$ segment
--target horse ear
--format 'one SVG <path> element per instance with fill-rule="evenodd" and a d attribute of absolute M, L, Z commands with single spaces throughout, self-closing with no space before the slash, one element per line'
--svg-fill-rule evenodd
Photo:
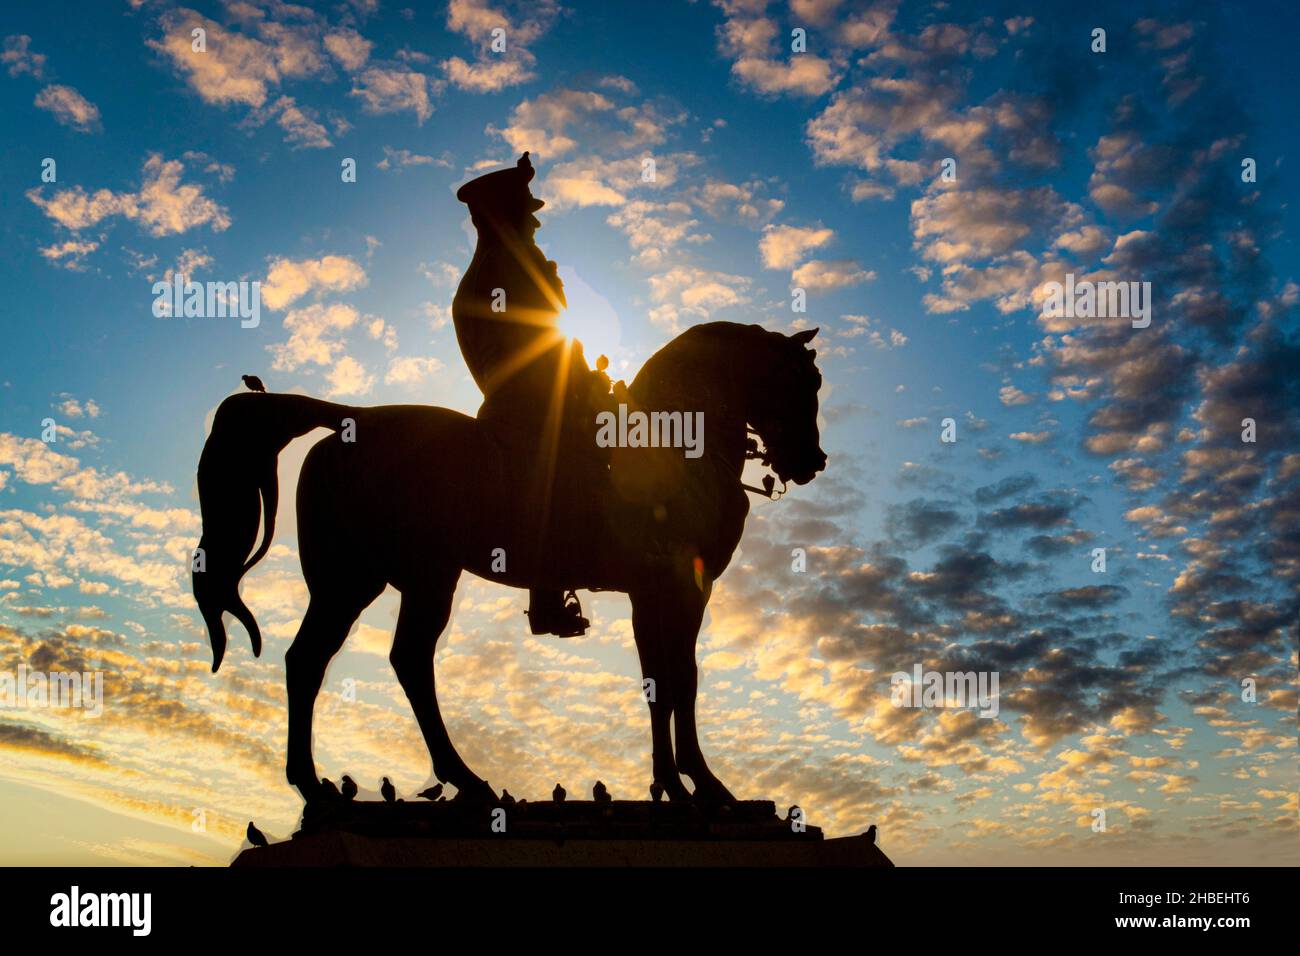
<path fill-rule="evenodd" d="M 811 341 L 816 335 L 819 330 L 819 327 L 799 332 L 791 336 L 793 342 L 800 345 L 805 345 Z"/>

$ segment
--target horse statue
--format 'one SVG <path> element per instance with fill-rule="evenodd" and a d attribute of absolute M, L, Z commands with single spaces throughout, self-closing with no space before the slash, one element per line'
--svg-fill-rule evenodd
<path fill-rule="evenodd" d="M 673 447 L 617 447 L 604 464 L 588 455 L 576 470 L 563 467 L 575 439 L 560 442 L 555 428 L 533 442 L 551 446 L 529 456 L 484 420 L 439 407 L 411 405 L 355 407 L 292 394 L 241 392 L 221 402 L 197 467 L 202 529 L 192 582 L 218 670 L 228 642 L 222 614 L 229 612 L 247 629 L 255 657 L 261 653 L 261 632 L 238 590 L 240 579 L 269 551 L 278 503 L 277 458 L 290 441 L 321 427 L 332 430 L 305 457 L 297 490 L 299 558 L 311 599 L 286 658 L 288 709 L 287 778 L 309 804 L 325 798 L 312 755 L 312 710 L 326 671 L 362 611 L 391 584 L 402 596 L 389 660 L 417 718 L 438 780 L 457 786 L 457 799 L 496 802 L 496 793 L 458 755 L 444 724 L 436 698 L 434 656 L 462 572 L 537 593 L 608 589 L 630 595 L 634 636 L 650 713 L 654 784 L 672 799 L 727 803 L 736 799 L 707 766 L 696 729 L 696 641 L 713 583 L 726 569 L 741 537 L 750 505 L 741 474 L 747 459 L 758 458 L 784 483 L 809 483 L 826 464 L 817 426 L 819 375 L 810 343 L 816 329 L 788 336 L 752 325 L 713 321 L 687 329 L 656 352 L 621 395 L 625 405 L 670 420 L 703 421 L 698 457 Z"/>

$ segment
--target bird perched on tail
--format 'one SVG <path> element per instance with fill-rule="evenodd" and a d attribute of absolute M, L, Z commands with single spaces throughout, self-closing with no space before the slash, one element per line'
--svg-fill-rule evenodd
<path fill-rule="evenodd" d="M 380 791 L 385 802 L 391 803 L 395 801 L 396 797 L 396 792 L 394 786 L 386 775 L 382 780 Z"/>
<path fill-rule="evenodd" d="M 259 377 L 252 375 L 243 375 L 242 380 L 249 389 L 254 392 L 266 392 L 265 386 Z"/>
<path fill-rule="evenodd" d="M 344 799 L 348 801 L 354 800 L 358 793 L 358 786 L 350 776 L 344 775 L 341 779 L 341 794 Z"/>
<path fill-rule="evenodd" d="M 442 783 L 436 783 L 433 787 L 427 788 L 417 795 L 431 801 L 437 801 L 441 795 L 444 788 Z"/>
<path fill-rule="evenodd" d="M 866 832 L 866 836 L 871 844 L 875 844 L 877 839 L 877 827 L 873 823 Z"/>
<path fill-rule="evenodd" d="M 603 782 L 598 780 L 593 787 L 593 798 L 596 803 L 610 803 L 612 798 Z"/>
<path fill-rule="evenodd" d="M 268 838 L 250 821 L 247 827 L 246 834 L 247 838 L 252 845 L 256 847 L 268 847 Z"/>
<path fill-rule="evenodd" d="M 657 782 L 652 782 L 649 789 L 653 802 L 657 803 L 661 801 L 664 794 L 664 787 Z"/>
<path fill-rule="evenodd" d="M 557 782 L 552 794 L 553 802 L 562 802 L 566 799 L 567 793 L 560 783 Z"/>
<path fill-rule="evenodd" d="M 321 793 L 328 799 L 335 800 L 339 800 L 341 795 L 337 786 L 329 778 L 322 778 L 320 782 Z"/>

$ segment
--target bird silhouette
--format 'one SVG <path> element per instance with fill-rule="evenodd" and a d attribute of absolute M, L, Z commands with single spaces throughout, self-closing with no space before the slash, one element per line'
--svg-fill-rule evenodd
<path fill-rule="evenodd" d="M 866 836 L 871 844 L 875 844 L 877 839 L 877 827 L 873 823 L 866 832 Z"/>
<path fill-rule="evenodd" d="M 567 792 L 558 781 L 552 793 L 553 802 L 564 802 L 566 798 Z"/>
<path fill-rule="evenodd" d="M 441 795 L 443 791 L 443 783 L 436 783 L 433 787 L 427 788 L 417 795 L 431 801 L 436 801 Z"/>
<path fill-rule="evenodd" d="M 664 794 L 664 788 L 658 782 L 652 782 L 649 789 L 653 802 L 657 803 L 661 801 Z"/>
<path fill-rule="evenodd" d="M 320 782 L 322 794 L 328 799 L 337 800 L 342 797 L 338 788 L 332 781 L 327 778 L 322 778 Z"/>
<path fill-rule="evenodd" d="M 344 799 L 350 801 L 354 800 L 358 793 L 358 786 L 350 776 L 344 775 L 341 780 L 341 794 Z"/>
<path fill-rule="evenodd" d="M 256 847 L 265 847 L 269 846 L 267 837 L 257 828 L 252 821 L 249 821 L 246 832 L 247 838 L 252 845 Z"/>
<path fill-rule="evenodd" d="M 593 787 L 593 798 L 596 803 L 607 803 L 611 802 L 611 797 L 606 787 L 603 782 L 598 780 Z"/>
<path fill-rule="evenodd" d="M 266 387 L 260 378 L 254 375 L 242 375 L 242 380 L 249 390 L 256 392 L 266 392 Z"/>
<path fill-rule="evenodd" d="M 391 803 L 395 802 L 396 796 L 395 787 L 385 775 L 382 780 L 380 791 L 385 802 Z"/>
<path fill-rule="evenodd" d="M 517 802 L 514 797 L 510 795 L 507 789 L 503 789 L 500 799 L 500 803 L 504 805 L 513 805 Z"/>

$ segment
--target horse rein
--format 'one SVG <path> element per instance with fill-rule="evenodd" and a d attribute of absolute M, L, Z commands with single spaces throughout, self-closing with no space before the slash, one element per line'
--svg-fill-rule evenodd
<path fill-rule="evenodd" d="M 741 482 L 741 486 L 744 490 L 760 495 L 769 500 L 776 501 L 785 494 L 788 488 L 788 483 L 782 478 L 782 488 L 774 493 L 774 486 L 776 478 L 772 473 L 764 476 L 762 488 Z M 758 460 L 765 466 L 770 467 L 767 451 L 759 445 L 757 434 L 750 430 L 745 455 L 745 460 Z"/>

